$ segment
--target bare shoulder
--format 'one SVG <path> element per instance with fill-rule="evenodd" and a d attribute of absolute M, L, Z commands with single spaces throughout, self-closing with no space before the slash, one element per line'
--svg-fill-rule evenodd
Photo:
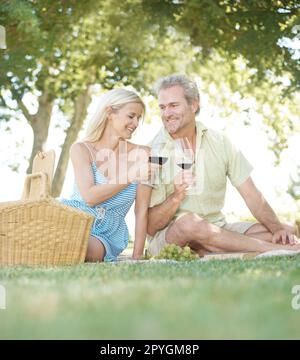
<path fill-rule="evenodd" d="M 74 161 L 78 160 L 81 161 L 90 161 L 90 156 L 89 151 L 85 145 L 81 142 L 76 142 L 71 145 L 69 153 L 70 154 L 70 158 Z"/>

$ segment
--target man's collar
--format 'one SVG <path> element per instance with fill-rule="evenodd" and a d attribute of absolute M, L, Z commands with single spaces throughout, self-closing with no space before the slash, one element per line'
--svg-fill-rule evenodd
<path fill-rule="evenodd" d="M 197 136 L 199 133 L 199 135 L 203 133 L 204 131 L 208 130 L 208 129 L 204 124 L 199 121 L 196 121 Z"/>

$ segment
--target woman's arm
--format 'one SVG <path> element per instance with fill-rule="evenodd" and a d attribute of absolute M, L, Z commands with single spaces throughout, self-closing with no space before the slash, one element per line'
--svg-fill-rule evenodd
<path fill-rule="evenodd" d="M 143 254 L 145 243 L 147 231 L 148 219 L 148 209 L 150 202 L 152 187 L 147 185 L 140 184 L 137 189 L 137 193 L 135 203 L 135 235 L 133 255 L 132 254 L 133 259 L 139 259 Z"/>
<path fill-rule="evenodd" d="M 82 144 L 78 143 L 74 143 L 70 149 L 70 157 L 73 165 L 76 184 L 83 199 L 89 206 L 94 206 L 110 198 L 119 192 L 123 189 L 128 186 L 128 183 L 124 184 L 101 184 L 95 185 L 93 173 L 91 168 L 90 155 L 88 149 Z"/>

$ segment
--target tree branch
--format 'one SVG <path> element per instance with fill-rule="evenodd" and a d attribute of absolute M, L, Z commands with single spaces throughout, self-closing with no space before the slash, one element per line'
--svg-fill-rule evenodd
<path fill-rule="evenodd" d="M 2 102 L 5 108 L 6 108 L 12 111 L 16 111 L 19 110 L 8 105 L 6 100 L 5 99 L 2 95 L 0 95 L 0 99 Z"/>
<path fill-rule="evenodd" d="M 32 124 L 34 121 L 34 116 L 30 114 L 27 108 L 24 104 L 19 95 L 15 89 L 12 88 L 10 89 L 14 100 L 16 100 L 19 107 L 25 117 L 30 124 Z"/>

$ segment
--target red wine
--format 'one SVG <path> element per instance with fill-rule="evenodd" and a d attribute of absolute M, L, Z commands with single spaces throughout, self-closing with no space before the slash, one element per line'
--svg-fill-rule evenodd
<path fill-rule="evenodd" d="M 184 170 L 187 170 L 191 168 L 193 164 L 194 163 L 177 163 L 178 166 Z"/>
<path fill-rule="evenodd" d="M 159 156 L 150 156 L 149 158 L 149 162 L 155 164 L 164 165 L 168 159 L 167 157 Z"/>

